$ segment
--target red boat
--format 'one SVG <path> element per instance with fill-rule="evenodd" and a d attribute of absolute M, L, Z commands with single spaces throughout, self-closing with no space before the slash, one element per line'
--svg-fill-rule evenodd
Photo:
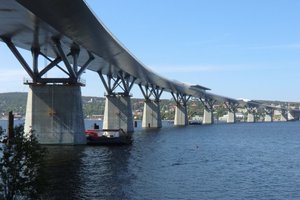
<path fill-rule="evenodd" d="M 119 145 L 130 144 L 132 143 L 132 139 L 130 134 L 126 133 L 123 129 L 101 129 L 103 130 L 97 129 L 91 129 L 85 131 L 86 136 L 88 145 Z"/>

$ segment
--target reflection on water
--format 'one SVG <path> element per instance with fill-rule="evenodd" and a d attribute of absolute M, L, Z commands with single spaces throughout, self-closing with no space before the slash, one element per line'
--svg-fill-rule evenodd
<path fill-rule="evenodd" d="M 47 161 L 47 167 L 46 172 L 47 170 L 48 183 L 49 187 L 46 195 L 47 199 L 77 199 L 81 187 L 82 181 L 80 176 L 81 172 L 82 159 L 84 152 L 85 146 L 46 146 L 48 152 Z"/>
<path fill-rule="evenodd" d="M 82 169 L 85 169 L 81 175 L 84 180 L 84 188 L 89 188 L 89 193 L 84 193 L 82 192 L 80 197 L 83 199 L 125 199 L 129 199 L 125 196 L 126 194 L 126 185 L 130 184 L 131 180 L 128 169 L 131 146 L 123 146 L 121 147 L 91 147 L 87 148 L 85 153 L 89 155 L 83 159 L 84 164 Z"/>
<path fill-rule="evenodd" d="M 130 184 L 130 178 L 128 175 L 128 159 L 130 155 L 131 146 L 108 147 L 92 146 L 67 146 L 63 147 L 57 146 L 47 146 L 49 154 L 47 171 L 50 185 L 48 194 L 46 198 L 53 199 L 128 199 L 124 191 L 127 184 Z"/>

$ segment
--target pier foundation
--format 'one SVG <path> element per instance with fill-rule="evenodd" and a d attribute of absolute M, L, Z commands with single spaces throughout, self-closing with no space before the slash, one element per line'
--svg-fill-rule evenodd
<path fill-rule="evenodd" d="M 80 86 L 74 85 L 38 85 L 31 84 L 29 88 L 26 111 L 24 132 L 29 135 L 32 130 L 40 144 L 85 144 L 86 142 L 83 114 L 82 108 L 81 91 Z"/>
<path fill-rule="evenodd" d="M 143 117 L 142 122 L 142 127 L 145 128 L 161 128 L 162 126 L 161 116 L 160 111 L 160 106 L 159 101 L 153 101 L 149 99 L 146 99 L 144 103 Z"/>
<path fill-rule="evenodd" d="M 117 94 L 113 95 L 107 95 L 106 98 L 104 116 L 103 125 L 103 129 L 123 129 L 125 132 L 130 133 L 134 132 L 133 121 L 133 117 L 131 107 L 131 100 L 129 95 L 122 95 Z"/>

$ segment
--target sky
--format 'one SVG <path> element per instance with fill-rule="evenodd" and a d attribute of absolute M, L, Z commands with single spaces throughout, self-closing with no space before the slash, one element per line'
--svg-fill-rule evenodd
<path fill-rule="evenodd" d="M 157 73 L 171 80 L 177 80 L 182 82 L 201 85 L 210 88 L 212 93 L 233 98 L 242 98 L 254 100 L 275 100 L 300 102 L 300 95 L 298 83 L 300 79 L 300 1 L 296 0 L 187 0 L 153 0 L 149 1 L 133 0 L 122 1 L 118 0 L 87 0 L 86 2 L 96 15 L 122 44 L 145 65 Z M 23 78 L 27 76 L 24 70 L 4 44 L 0 43 L 0 92 L 8 92 L 17 91 L 26 92 L 29 86 L 23 85 Z M 95 73 L 87 71 L 83 77 L 86 81 L 86 87 L 81 89 L 84 96 L 103 96 L 104 88 L 99 78 Z M 134 97 L 142 97 L 141 91 L 136 86 L 132 92 Z M 165 93 L 162 98 L 172 98 L 169 94 Z M 27 51 L 26 55 L 31 56 Z"/>

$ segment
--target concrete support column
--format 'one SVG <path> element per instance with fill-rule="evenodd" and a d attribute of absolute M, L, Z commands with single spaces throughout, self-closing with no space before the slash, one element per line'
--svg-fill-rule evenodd
<path fill-rule="evenodd" d="M 292 112 L 288 111 L 288 118 L 286 119 L 291 120 L 293 121 L 294 120 L 296 120 L 296 119 Z"/>
<path fill-rule="evenodd" d="M 266 113 L 265 116 L 264 121 L 267 122 L 273 122 L 273 116 L 270 114 Z"/>
<path fill-rule="evenodd" d="M 104 116 L 103 125 L 103 129 L 122 129 L 126 132 L 131 133 L 134 131 L 133 122 L 133 117 L 131 107 L 131 100 L 129 95 L 121 95 L 118 94 L 114 95 L 107 95 L 106 98 Z"/>
<path fill-rule="evenodd" d="M 234 111 L 228 111 L 228 114 L 227 123 L 235 123 L 236 122 L 236 118 L 235 113 Z"/>
<path fill-rule="evenodd" d="M 149 99 L 146 99 L 144 103 L 143 117 L 142 122 L 142 127 L 145 128 L 160 128 L 162 127 L 162 123 L 160 111 L 160 106 L 159 101 L 153 101 Z"/>
<path fill-rule="evenodd" d="M 248 112 L 247 118 L 247 122 L 250 123 L 254 123 L 256 121 L 255 116 L 256 113 L 258 108 L 256 107 L 257 106 L 249 103 L 248 104 L 247 106 L 246 104 L 246 108 Z"/>
<path fill-rule="evenodd" d="M 227 123 L 235 123 L 236 121 L 236 115 L 235 115 L 238 105 L 239 105 L 238 102 L 229 100 L 229 101 L 224 102 L 224 104 L 228 110 L 228 114 Z"/>
<path fill-rule="evenodd" d="M 209 110 L 205 109 L 204 108 L 204 112 L 202 124 L 212 124 L 214 122 L 213 117 L 213 112 Z"/>
<path fill-rule="evenodd" d="M 247 122 L 251 123 L 255 122 L 255 117 L 254 113 L 250 113 L 249 111 L 247 118 Z"/>
<path fill-rule="evenodd" d="M 35 42 L 31 48 L 32 56 L 32 67 L 24 58 L 10 39 L 6 38 L 2 39 L 6 44 L 18 60 L 32 80 L 25 81 L 30 87 L 27 103 L 25 125 L 24 129 L 25 133 L 30 134 L 32 130 L 37 137 L 39 143 L 44 144 L 82 144 L 86 143 L 84 131 L 84 126 L 81 95 L 81 91 L 80 86 L 85 85 L 79 80 L 82 73 L 86 70 L 88 66 L 95 58 L 92 53 L 87 51 L 88 58 L 85 62 L 80 64 L 80 70 L 78 67 L 78 60 L 81 55 L 80 52 L 81 47 L 74 41 L 70 41 L 70 45 L 63 43 L 57 37 L 52 37 L 53 45 L 50 45 L 57 56 L 50 59 L 47 54 L 41 52 L 39 42 Z M 46 74 L 52 70 L 57 70 L 63 73 L 64 78 L 52 77 L 47 77 Z M 40 55 L 49 62 L 43 64 L 38 62 Z M 83 61 L 83 56 L 79 59 Z M 65 67 L 60 67 L 62 63 Z"/>
<path fill-rule="evenodd" d="M 288 121 L 288 111 L 283 111 L 282 109 L 281 114 L 280 121 Z"/>
<path fill-rule="evenodd" d="M 30 85 L 28 94 L 26 111 L 24 132 L 29 135 L 32 130 L 36 136 L 39 143 L 44 144 L 85 144 L 86 140 L 84 132 L 84 123 L 82 107 L 81 92 L 80 86 L 74 85 Z"/>
<path fill-rule="evenodd" d="M 213 111 L 213 107 L 216 102 L 217 101 L 207 96 L 202 97 L 204 98 L 200 98 L 200 100 L 204 106 L 204 112 L 202 124 L 210 124 L 214 123 Z"/>
<path fill-rule="evenodd" d="M 265 107 L 264 109 L 265 113 L 264 122 L 273 122 L 273 116 L 274 112 L 273 108 Z"/>
<path fill-rule="evenodd" d="M 177 104 L 175 110 L 175 112 L 174 125 L 179 126 L 184 126 L 188 125 L 188 121 L 187 110 L 186 106 L 180 105 L 182 104 Z"/>
<path fill-rule="evenodd" d="M 184 126 L 188 125 L 187 105 L 187 103 L 191 96 L 187 96 L 186 94 L 178 93 L 174 94 L 172 91 L 171 93 L 176 103 L 175 114 L 174 121 L 174 125 L 177 126 Z"/>

